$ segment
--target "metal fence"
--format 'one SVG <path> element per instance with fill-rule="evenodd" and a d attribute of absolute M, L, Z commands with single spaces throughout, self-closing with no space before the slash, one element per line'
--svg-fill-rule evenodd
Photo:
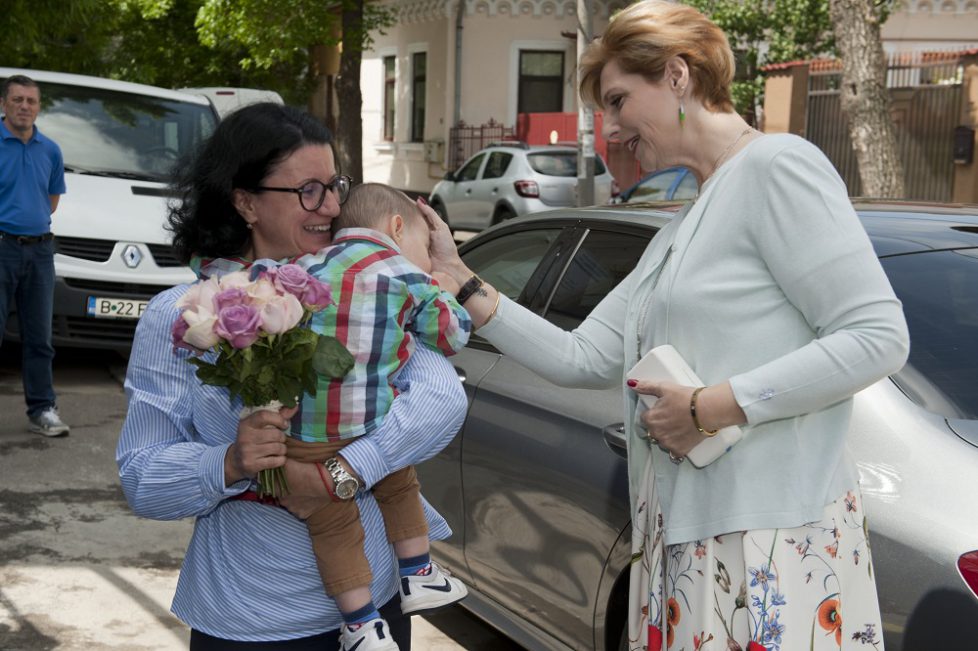
<path fill-rule="evenodd" d="M 448 170 L 455 170 L 470 157 L 483 148 L 494 142 L 506 140 L 515 140 L 517 136 L 514 127 L 507 127 L 490 118 L 488 123 L 478 126 L 472 126 L 460 121 L 457 125 L 450 129 L 448 159 Z"/>
<path fill-rule="evenodd" d="M 952 148 L 954 127 L 959 124 L 962 96 L 963 67 L 957 52 L 929 52 L 925 53 L 903 53 L 890 56 L 887 66 L 887 83 L 891 100 L 891 113 L 904 170 L 906 198 L 917 200 L 951 201 L 954 169 Z M 856 157 L 851 144 L 848 121 L 842 109 L 840 96 L 841 68 L 836 61 L 815 61 L 810 69 L 806 126 L 806 138 L 822 149 L 833 163 L 846 183 L 851 196 L 860 196 L 862 191 Z"/>

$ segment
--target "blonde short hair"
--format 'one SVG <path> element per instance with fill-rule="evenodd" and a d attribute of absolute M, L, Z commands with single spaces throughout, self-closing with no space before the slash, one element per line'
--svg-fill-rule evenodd
<path fill-rule="evenodd" d="M 387 185 L 379 183 L 363 183 L 352 188 L 338 218 L 340 228 L 370 228 L 375 229 L 386 219 L 396 214 L 401 214 L 409 228 L 424 218 L 415 202 L 402 192 Z"/>
<path fill-rule="evenodd" d="M 730 88 L 735 70 L 734 56 L 725 34 L 706 16 L 692 7 L 663 0 L 641 0 L 614 15 L 603 35 L 588 46 L 581 59 L 580 92 L 585 101 L 603 108 L 600 78 L 604 65 L 613 60 L 625 73 L 641 75 L 652 83 L 662 79 L 667 61 L 676 56 L 682 58 L 689 68 L 692 83 L 692 97 L 700 100 L 707 109 L 724 112 L 733 111 Z"/>

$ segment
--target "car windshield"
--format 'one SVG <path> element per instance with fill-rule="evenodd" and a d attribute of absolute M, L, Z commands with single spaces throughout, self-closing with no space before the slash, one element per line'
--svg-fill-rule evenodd
<path fill-rule="evenodd" d="M 39 129 L 61 147 L 67 171 L 150 180 L 163 180 L 180 157 L 191 151 L 215 129 L 216 119 L 210 106 L 124 92 L 41 82 L 42 110 L 37 122 Z"/>
<path fill-rule="evenodd" d="M 978 248 L 971 248 L 892 256 L 880 260 L 897 295 L 903 303 L 911 338 L 910 356 L 906 366 L 891 378 L 915 402 L 926 409 L 952 419 L 978 419 L 978 297 Z"/>
<path fill-rule="evenodd" d="M 572 151 L 562 152 L 540 152 L 528 154 L 527 159 L 530 166 L 536 172 L 547 176 L 568 177 L 577 177 L 577 153 Z M 595 175 L 605 174 L 605 167 L 601 158 L 595 156 Z"/>

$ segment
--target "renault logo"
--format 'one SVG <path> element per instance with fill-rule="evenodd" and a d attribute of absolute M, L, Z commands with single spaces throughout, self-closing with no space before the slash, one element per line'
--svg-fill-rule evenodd
<path fill-rule="evenodd" d="M 125 248 L 122 254 L 122 259 L 129 268 L 136 268 L 140 263 L 143 256 L 139 249 L 136 245 L 130 244 L 125 247 Z"/>

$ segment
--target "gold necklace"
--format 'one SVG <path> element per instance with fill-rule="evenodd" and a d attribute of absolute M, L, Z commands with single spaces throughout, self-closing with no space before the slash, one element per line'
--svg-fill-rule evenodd
<path fill-rule="evenodd" d="M 711 171 L 710 176 L 717 170 L 720 164 L 736 145 L 748 134 L 755 130 L 753 127 L 748 126 L 745 130 L 740 133 L 721 153 L 714 162 L 713 167 Z"/>

